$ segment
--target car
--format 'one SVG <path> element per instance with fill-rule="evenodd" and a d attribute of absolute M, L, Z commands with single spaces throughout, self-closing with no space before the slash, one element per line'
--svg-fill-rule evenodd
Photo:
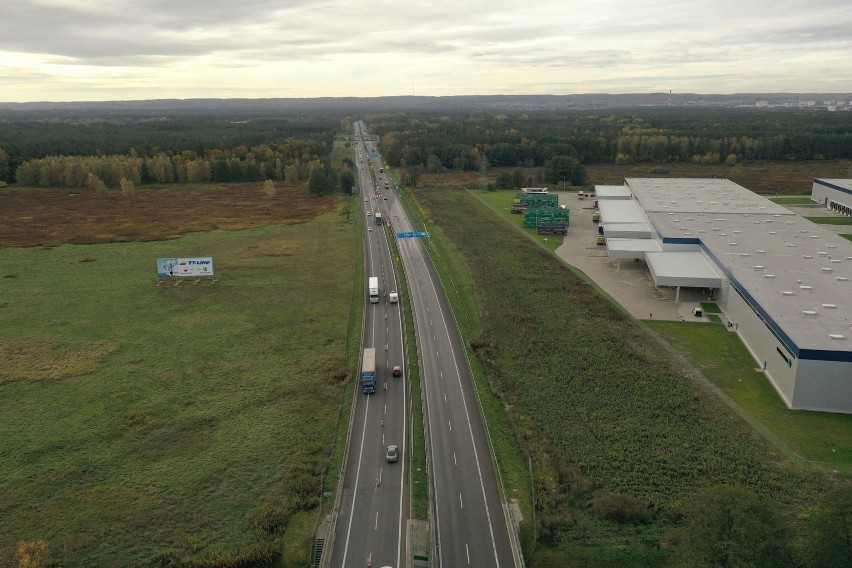
<path fill-rule="evenodd" d="M 398 377 L 402 376 L 402 367 L 398 365 L 393 367 L 392 374 L 393 377 Z"/>
<path fill-rule="evenodd" d="M 366 216 L 369 217 L 373 214 L 369 211 L 367 211 Z"/>
<path fill-rule="evenodd" d="M 365 197 L 364 200 L 364 202 L 367 202 L 368 200 L 369 199 Z"/>
<path fill-rule="evenodd" d="M 368 232 L 371 232 L 373 230 L 372 227 L 373 226 L 368 226 Z"/>
<path fill-rule="evenodd" d="M 386 451 L 386 461 L 392 463 L 397 461 L 399 456 L 398 451 L 398 447 L 395 445 L 388 445 Z"/>
<path fill-rule="evenodd" d="M 384 200 L 387 200 L 388 199 L 387 196 L 384 196 Z"/>

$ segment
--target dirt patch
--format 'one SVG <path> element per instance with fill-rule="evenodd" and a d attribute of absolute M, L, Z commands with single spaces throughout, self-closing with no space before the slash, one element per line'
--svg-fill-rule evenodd
<path fill-rule="evenodd" d="M 8 340 L 0 342 L 0 383 L 4 382 L 4 378 L 8 380 L 52 380 L 81 375 L 95 370 L 103 359 L 120 348 L 119 344 L 105 341 L 82 343 L 71 345 L 55 341 L 31 340 Z"/>
<path fill-rule="evenodd" d="M 333 209 L 334 197 L 310 197 L 305 187 L 279 188 L 276 197 L 265 196 L 260 183 L 240 184 L 208 184 L 145 186 L 138 188 L 133 198 L 126 198 L 114 191 L 104 198 L 89 190 L 69 190 L 65 188 L 13 188 L 0 191 L 0 246 L 55 246 L 67 243 L 83 244 L 132 241 L 151 241 L 176 238 L 186 233 L 219 229 L 236 230 L 273 224 L 305 222 Z"/>

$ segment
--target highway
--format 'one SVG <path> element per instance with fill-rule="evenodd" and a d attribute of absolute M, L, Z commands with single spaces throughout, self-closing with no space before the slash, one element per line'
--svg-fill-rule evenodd
<path fill-rule="evenodd" d="M 397 245 L 406 274 L 415 323 L 426 412 L 428 467 L 431 487 L 432 555 L 430 567 L 519 567 L 523 565 L 494 467 L 486 434 L 457 328 L 439 280 L 419 238 L 398 238 Z M 407 373 L 397 384 L 386 369 L 378 373 L 379 381 L 388 380 L 392 388 L 372 395 L 359 394 L 356 402 L 340 506 L 336 515 L 331 566 L 337 567 L 365 566 L 402 568 L 409 565 L 405 528 L 408 512 L 408 452 L 406 424 Z M 378 360 L 402 360 L 401 306 L 386 304 L 383 299 L 378 305 L 367 305 L 364 347 L 376 346 Z M 381 210 L 386 224 L 390 220 L 393 239 L 397 233 L 415 230 L 393 190 L 384 188 L 387 172 L 381 173 L 381 158 L 370 158 L 374 145 L 368 142 L 369 151 L 364 160 L 373 159 L 372 167 L 383 195 L 375 199 L 363 193 L 374 186 L 368 170 L 358 161 L 363 206 L 371 208 L 371 222 L 376 210 Z M 379 276 L 382 288 L 395 281 L 384 231 L 375 227 L 367 232 L 366 263 L 367 274 Z M 399 444 L 402 451 L 398 464 L 384 464 L 383 446 L 388 443 Z M 383 476 L 378 488 L 373 477 L 379 473 Z M 356 135 L 365 134 L 356 121 Z"/>
<path fill-rule="evenodd" d="M 362 348 L 372 347 L 376 348 L 376 393 L 364 394 L 359 383 L 355 396 L 349 449 L 339 505 L 334 521 L 331 561 L 333 567 L 372 566 L 404 566 L 409 505 L 408 466 L 408 392 L 407 363 L 404 359 L 401 304 L 389 302 L 387 293 L 397 290 L 396 277 L 384 228 L 375 224 L 375 213 L 387 214 L 386 201 L 374 193 L 367 155 L 360 143 L 357 150 L 364 155 L 364 162 L 357 162 L 361 193 L 359 199 L 364 220 L 365 254 L 365 279 L 375 275 L 379 280 L 380 302 L 372 305 L 366 297 L 367 285 L 365 280 L 365 316 Z M 399 460 L 395 463 L 387 463 L 385 456 L 386 447 L 391 444 L 399 446 Z M 392 369 L 396 364 L 403 367 L 403 377 L 392 377 Z"/>

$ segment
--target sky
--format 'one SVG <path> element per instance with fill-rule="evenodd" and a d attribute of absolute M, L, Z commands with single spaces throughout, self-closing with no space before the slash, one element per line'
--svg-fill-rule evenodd
<path fill-rule="evenodd" d="M 674 92 L 679 93 L 795 92 L 852 93 L 852 2 L 848 0 L 641 0 L 527 0 L 430 0 L 418 2 L 367 0 L 0 0 L 0 102 L 85 101 L 185 98 L 367 97 L 405 95 L 549 94 Z"/>

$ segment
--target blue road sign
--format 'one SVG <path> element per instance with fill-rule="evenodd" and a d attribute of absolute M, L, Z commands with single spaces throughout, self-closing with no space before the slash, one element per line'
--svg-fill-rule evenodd
<path fill-rule="evenodd" d="M 399 232 L 396 234 L 397 238 L 423 238 L 427 237 L 427 234 L 423 232 Z"/>

